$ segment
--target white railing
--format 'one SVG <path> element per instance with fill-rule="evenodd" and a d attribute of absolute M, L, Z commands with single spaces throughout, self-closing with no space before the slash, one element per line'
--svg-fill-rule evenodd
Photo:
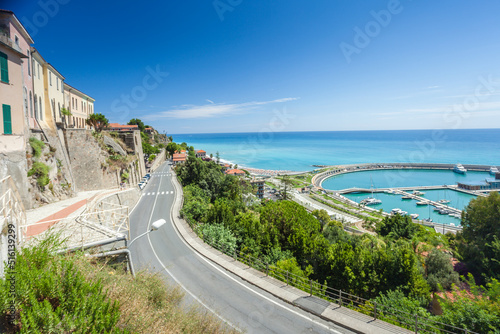
<path fill-rule="evenodd" d="M 4 261 L 6 261 L 9 255 L 9 251 L 15 250 L 22 241 L 22 235 L 19 233 L 20 227 L 26 225 L 26 212 L 20 196 L 15 185 L 10 176 L 8 176 L 0 181 L 0 231 L 3 231 L 0 234 L 0 277 L 3 276 L 4 268 Z"/>
<path fill-rule="evenodd" d="M 113 209 L 103 210 L 99 207 L 95 207 L 83 214 L 76 216 L 38 222 L 21 228 L 20 234 L 24 235 L 24 246 L 30 246 L 35 245 L 37 241 L 52 233 L 57 234 L 62 242 L 61 249 L 69 249 L 81 247 L 92 244 L 97 244 L 114 239 L 130 239 L 129 228 L 129 224 L 128 207 L 109 203 L 105 204 L 109 206 L 113 206 Z"/>

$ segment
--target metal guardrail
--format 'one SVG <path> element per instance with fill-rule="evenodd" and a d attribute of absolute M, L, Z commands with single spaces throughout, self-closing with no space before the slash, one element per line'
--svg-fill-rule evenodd
<path fill-rule="evenodd" d="M 226 255 L 265 274 L 278 280 L 288 286 L 292 286 L 307 293 L 311 296 L 315 296 L 334 304 L 334 307 L 347 307 L 356 311 L 380 320 L 414 331 L 414 333 L 449 333 L 480 334 L 469 330 L 453 326 L 425 317 L 399 310 L 390 306 L 377 303 L 349 293 L 340 289 L 335 289 L 319 283 L 311 279 L 296 275 L 248 254 L 242 252 L 235 249 L 229 249 L 223 244 L 216 240 L 210 240 L 207 238 L 203 238 L 204 242 Z"/>

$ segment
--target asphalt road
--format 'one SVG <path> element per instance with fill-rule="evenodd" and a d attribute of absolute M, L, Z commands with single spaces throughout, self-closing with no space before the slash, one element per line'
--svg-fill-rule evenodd
<path fill-rule="evenodd" d="M 186 303 L 195 305 L 199 303 L 229 325 L 245 333 L 353 333 L 347 330 L 279 300 L 261 289 L 249 284 L 195 252 L 179 235 L 171 220 L 171 210 L 175 194 L 169 163 L 165 163 L 153 173 L 148 185 L 142 190 L 142 197 L 130 215 L 131 240 L 150 229 L 151 223 L 162 218 L 168 222 L 158 230 L 150 233 L 134 241 L 130 248 L 134 266 L 136 271 L 146 268 L 164 275 L 167 281 L 178 283 L 186 292 Z"/>

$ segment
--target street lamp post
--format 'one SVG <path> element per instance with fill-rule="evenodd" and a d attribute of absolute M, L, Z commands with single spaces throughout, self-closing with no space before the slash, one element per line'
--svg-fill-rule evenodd
<path fill-rule="evenodd" d="M 157 230 L 166 223 L 166 220 L 164 219 L 160 219 L 152 223 L 151 229 L 141 234 L 128 243 L 127 248 L 129 248 L 133 242 L 140 238 L 141 237 L 153 231 L 155 231 Z"/>

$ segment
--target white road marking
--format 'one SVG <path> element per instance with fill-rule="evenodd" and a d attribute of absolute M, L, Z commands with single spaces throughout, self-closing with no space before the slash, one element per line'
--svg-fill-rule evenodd
<path fill-rule="evenodd" d="M 151 193 L 147 193 L 148 197 Z"/>
<path fill-rule="evenodd" d="M 171 220 L 174 227 L 175 232 L 183 243 L 191 249 L 197 256 L 222 274 L 226 276 L 233 281 L 238 284 L 262 298 L 282 308 L 295 314 L 324 328 L 337 334 L 341 334 L 341 333 L 319 322 L 285 306 L 267 297 L 245 285 L 234 278 L 214 264 L 207 259 L 192 248 L 184 239 L 180 234 L 172 220 L 173 216 L 172 211 L 174 206 L 172 203 L 171 210 Z M 158 260 L 167 271 L 160 259 L 156 256 Z M 151 241 L 148 233 L 148 238 L 152 247 Z M 172 179 L 170 179 L 172 184 L 173 185 Z M 153 252 L 156 254 L 153 248 Z M 174 200 L 175 203 L 175 197 Z"/>
<path fill-rule="evenodd" d="M 165 266 L 156 253 L 151 241 L 149 233 L 147 234 L 148 240 L 151 248 L 155 256 L 163 268 L 169 276 L 173 278 L 176 283 L 180 286 L 190 295 L 197 301 L 221 320 L 242 333 L 242 330 L 237 327 L 230 322 L 226 320 L 211 308 L 204 303 L 196 296 L 191 292 L 178 280 L 172 274 Z M 148 231 L 150 230 L 151 220 L 153 215 L 157 200 L 158 196 L 156 196 L 155 199 L 149 220 L 147 230 Z M 161 179 L 160 184 L 161 186 Z"/>

